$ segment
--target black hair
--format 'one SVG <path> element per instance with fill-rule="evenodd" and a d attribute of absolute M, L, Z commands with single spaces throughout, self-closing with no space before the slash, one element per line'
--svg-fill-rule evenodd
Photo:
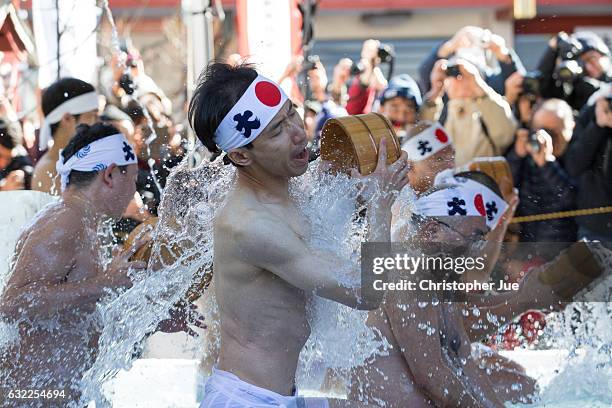
<path fill-rule="evenodd" d="M 497 195 L 502 197 L 502 194 L 498 184 L 495 180 L 487 174 L 483 172 L 479 171 L 466 171 L 455 174 L 456 177 L 463 177 L 477 182 L 487 187 Z"/>
<path fill-rule="evenodd" d="M 62 151 L 61 154 L 64 164 L 81 149 L 91 143 L 109 136 L 120 133 L 115 126 L 105 123 L 98 122 L 90 126 L 86 124 L 81 124 L 77 126 L 76 132 L 67 145 Z M 68 180 L 68 185 L 72 185 L 80 187 L 84 187 L 90 184 L 95 178 L 99 171 L 94 171 L 84 172 L 86 171 L 71 170 Z M 127 166 L 118 166 L 121 171 L 125 173 Z"/>
<path fill-rule="evenodd" d="M 249 64 L 231 65 L 221 62 L 211 62 L 200 76 L 188 109 L 188 118 L 191 126 L 199 139 L 210 152 L 217 155 L 222 152 L 214 140 L 216 129 L 227 114 L 237 102 L 258 75 L 253 65 Z M 250 143 L 244 147 L 251 148 L 252 144 Z"/>
<path fill-rule="evenodd" d="M 0 145 L 10 150 L 22 144 L 22 137 L 21 130 L 18 123 L 10 121 L 6 118 L 0 118 Z"/>
<path fill-rule="evenodd" d="M 43 91 L 41 103 L 43 114 L 46 116 L 63 103 L 73 98 L 90 92 L 94 92 L 95 88 L 90 84 L 77 78 L 66 77 L 55 82 Z M 59 125 L 59 122 L 50 125 L 52 135 L 54 135 Z M 80 115 L 73 115 L 78 120 Z"/>

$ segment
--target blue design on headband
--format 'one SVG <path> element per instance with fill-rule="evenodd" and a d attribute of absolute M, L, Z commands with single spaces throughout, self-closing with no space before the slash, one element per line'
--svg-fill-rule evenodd
<path fill-rule="evenodd" d="M 102 163 L 98 163 L 100 164 L 96 164 L 92 169 L 92 171 L 99 171 L 103 170 L 107 168 L 107 165 L 106 165 Z"/>
<path fill-rule="evenodd" d="M 75 155 L 80 159 L 84 158 L 85 157 L 90 153 L 91 147 L 92 146 L 88 145 L 77 151 Z"/>
<path fill-rule="evenodd" d="M 250 138 L 252 130 L 259 129 L 261 125 L 260 120 L 256 117 L 252 120 L 248 119 L 253 116 L 253 112 L 249 110 L 245 110 L 245 112 L 236 114 L 232 119 L 236 122 L 235 129 L 241 133 L 242 133 L 245 138 Z"/>
<path fill-rule="evenodd" d="M 123 143 L 123 147 L 122 149 L 125 155 L 125 161 L 134 160 L 135 158 L 132 148 L 129 144 L 124 141 Z"/>

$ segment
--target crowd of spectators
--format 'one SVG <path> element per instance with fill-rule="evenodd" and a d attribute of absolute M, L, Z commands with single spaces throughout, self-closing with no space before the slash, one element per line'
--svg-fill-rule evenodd
<path fill-rule="evenodd" d="M 516 217 L 572 210 L 612 206 L 612 105 L 610 50 L 603 40 L 592 32 L 559 33 L 551 38 L 534 71 L 527 72 L 518 55 L 501 36 L 479 27 L 467 26 L 432 50 L 418 66 L 419 79 L 402 72 L 387 79 L 384 64 L 393 54 L 388 45 L 372 39 L 364 41 L 359 62 L 343 58 L 333 69 L 333 80 L 328 83 L 325 69 L 316 56 L 310 56 L 300 65 L 293 62 L 291 73 L 298 83 L 304 79 L 310 88 L 294 102 L 302 100 L 306 125 L 311 147 L 311 160 L 318 157 L 321 130 L 325 121 L 333 117 L 379 112 L 388 118 L 403 143 L 419 122 L 439 122 L 450 135 L 455 151 L 455 166 L 462 166 L 476 158 L 501 156 L 507 158 L 520 199 Z M 522 223 L 517 233 L 521 242 L 574 242 L 580 239 L 607 241 L 612 240 L 612 213 Z"/>
<path fill-rule="evenodd" d="M 455 151 L 455 166 L 461 166 L 478 157 L 505 156 L 510 165 L 515 187 L 519 190 L 520 202 L 517 212 L 519 216 L 612 205 L 612 119 L 610 82 L 612 74 L 609 48 L 601 38 L 591 32 L 559 33 L 550 39 L 535 71 L 527 73 L 517 54 L 501 36 L 479 27 L 468 26 L 461 29 L 453 37 L 431 50 L 418 67 L 419 79 L 402 72 L 387 79 L 384 67 L 394 56 L 391 47 L 372 39 L 364 41 L 359 61 L 342 58 L 333 69 L 331 78 L 317 56 L 294 59 L 280 80 L 295 79 L 291 95 L 302 110 L 313 160 L 319 156 L 321 130 L 326 120 L 339 116 L 378 112 L 386 116 L 403 142 L 419 122 L 440 122 L 450 135 Z M 0 124 L 0 191 L 30 189 L 60 194 L 54 167 L 60 150 L 66 145 L 78 124 L 103 120 L 120 128 L 135 146 L 139 163 L 138 196 L 125 215 L 127 230 L 147 217 L 155 214 L 169 169 L 180 161 L 184 154 L 185 135 L 172 119 L 172 103 L 146 73 L 142 59 L 136 49 L 125 47 L 109 61 L 107 81 L 101 81 L 100 89 L 74 78 L 63 78 L 42 92 L 41 110 L 45 118 L 37 135 L 37 148 L 26 150 L 22 134 L 22 125 L 11 110 L 10 103 L 4 99 Z M 572 242 L 582 238 L 604 240 L 612 238 L 612 214 L 598 214 L 579 217 L 522 223 L 519 234 L 521 241 L 538 242 L 551 241 Z M 98 96 L 98 104 L 78 113 L 65 113 L 58 118 L 54 109 L 74 98 L 92 92 Z"/>
<path fill-rule="evenodd" d="M 102 74 L 98 90 L 91 84 L 79 79 L 68 77 L 60 79 L 41 92 L 41 121 L 33 147 L 27 149 L 22 134 L 24 124 L 18 121 L 15 114 L 5 114 L 6 108 L 0 120 L 0 191 L 29 189 L 57 195 L 61 192 L 55 166 L 61 150 L 68 144 L 79 124 L 93 124 L 100 121 L 111 124 L 124 133 L 133 146 L 138 160 L 139 171 L 137 183 L 137 194 L 120 221 L 114 228 L 115 234 L 120 241 L 138 224 L 148 218 L 156 215 L 162 191 L 171 168 L 180 162 L 185 153 L 186 139 L 181 124 L 175 124 L 172 115 L 172 103 L 151 77 L 146 74 L 143 61 L 135 47 L 125 45 L 112 56 L 104 68 L 106 75 Z"/>

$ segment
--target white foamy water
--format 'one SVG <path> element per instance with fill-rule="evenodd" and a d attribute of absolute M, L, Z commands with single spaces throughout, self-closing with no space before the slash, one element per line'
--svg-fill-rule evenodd
<path fill-rule="evenodd" d="M 143 339 L 154 331 L 160 321 L 169 317 L 169 309 L 183 298 L 194 282 L 201 281 L 203 275 L 212 269 L 212 226 L 215 209 L 221 205 L 234 170 L 217 162 L 211 164 L 205 163 L 193 169 L 187 168 L 188 158 L 176 168 L 168 179 L 166 191 L 159 209 L 159 223 L 153 234 L 154 245 L 148 271 L 144 276 L 136 276 L 133 287 L 98 305 L 99 320 L 103 328 L 100 338 L 98 356 L 92 368 L 87 372 L 82 381 L 83 401 L 95 400 L 98 407 L 106 405 L 101 389 L 101 384 L 121 370 L 131 367 L 134 352 L 138 350 Z M 207 321 L 208 326 L 214 326 L 214 321 Z"/>

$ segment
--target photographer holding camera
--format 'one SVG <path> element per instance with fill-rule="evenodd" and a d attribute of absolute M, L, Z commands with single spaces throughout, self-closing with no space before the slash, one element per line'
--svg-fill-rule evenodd
<path fill-rule="evenodd" d="M 351 115 L 370 113 L 377 94 L 387 86 L 387 81 L 380 67 L 383 56 L 387 59 L 392 58 L 389 52 L 379 40 L 369 39 L 364 42 L 361 53 L 361 59 L 355 70 L 356 75 L 354 77 L 349 88 L 348 93 L 349 98 L 346 107 L 347 112 Z"/>
<path fill-rule="evenodd" d="M 578 208 L 591 208 L 612 205 L 612 93 L 609 89 L 603 89 L 595 96 L 593 104 L 587 104 L 582 111 L 577 120 L 576 128 L 566 154 L 566 167 L 569 174 L 579 180 L 577 199 Z M 612 241 L 612 214 L 600 214 L 579 217 L 575 218 L 578 225 L 578 238 L 606 242 Z"/>
<path fill-rule="evenodd" d="M 461 29 L 449 40 L 434 48 L 418 68 L 421 90 L 425 93 L 429 92 L 432 87 L 430 77 L 434 69 L 436 62 L 442 59 L 449 59 L 467 48 L 480 48 L 484 57 L 485 50 L 490 52 L 498 62 L 499 67 L 494 68 L 486 66 L 478 66 L 482 71 L 485 82 L 499 94 L 504 94 L 504 82 L 511 74 L 517 71 L 524 71 L 522 63 L 513 49 L 507 46 L 504 38 L 480 27 L 466 26 Z"/>
<path fill-rule="evenodd" d="M 511 106 L 520 128 L 529 128 L 534 111 L 535 106 L 542 101 L 539 89 L 539 82 L 540 72 L 534 72 L 522 73 L 517 71 L 508 78 L 505 83 L 505 93 L 504 97 Z"/>
<path fill-rule="evenodd" d="M 564 166 L 568 161 L 565 154 L 575 125 L 572 108 L 564 101 L 559 99 L 549 99 L 536 109 L 529 129 L 518 129 L 514 146 L 509 152 L 506 157 L 511 168 L 515 186 L 519 191 L 520 202 L 516 214 L 522 216 L 576 209 L 576 183 L 571 179 Z M 576 225 L 573 218 L 562 218 L 543 221 L 531 222 L 521 224 L 520 240 L 526 242 L 576 242 Z"/>
<path fill-rule="evenodd" d="M 426 96 L 426 103 L 421 112 L 421 117 L 425 120 L 438 120 L 443 109 L 442 94 L 445 90 L 448 97 L 447 112 L 444 127 L 448 130 L 456 150 L 456 165 L 460 166 L 465 164 L 477 157 L 486 157 L 503 155 L 512 142 L 516 126 L 510 106 L 504 99 L 489 86 L 485 82 L 476 66 L 461 59 L 453 61 L 441 60 L 437 62 L 431 75 L 432 89 Z"/>
<path fill-rule="evenodd" d="M 610 52 L 604 41 L 593 32 L 578 32 L 571 35 L 561 32 L 554 37 L 550 39 L 548 46 L 539 63 L 537 70 L 541 72 L 540 85 L 541 94 L 545 98 L 558 98 L 566 100 L 575 110 L 579 110 L 584 106 L 591 95 L 600 88 L 602 84 L 612 80 L 612 73 L 610 69 Z"/>

